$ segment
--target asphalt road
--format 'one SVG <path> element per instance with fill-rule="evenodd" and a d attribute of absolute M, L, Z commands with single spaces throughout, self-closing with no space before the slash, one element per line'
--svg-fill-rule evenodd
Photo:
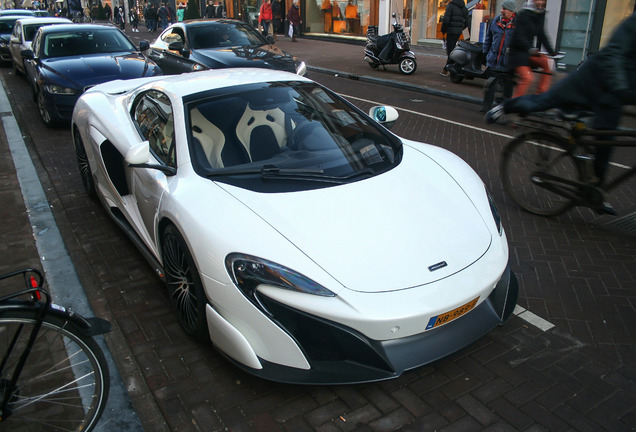
<path fill-rule="evenodd" d="M 235 368 L 209 344 L 192 342 L 181 330 L 171 312 L 165 290 L 142 257 L 109 218 L 99 204 L 85 196 L 78 174 L 69 131 L 43 127 L 26 82 L 6 67 L 0 73 L 27 146 L 30 151 L 63 238 L 94 312 L 114 323 L 114 331 L 105 337 L 142 424 L 145 430 L 264 430 L 376 431 L 411 430 L 631 430 L 636 422 L 636 337 L 634 333 L 636 293 L 636 243 L 633 231 L 617 224 L 615 219 L 578 208 L 557 219 L 541 218 L 524 213 L 505 197 L 497 174 L 500 149 L 515 131 L 504 127 L 485 129 L 476 105 L 322 74 L 311 75 L 365 110 L 380 102 L 398 107 L 401 117 L 392 130 L 397 134 L 447 148 L 465 159 L 480 175 L 498 203 L 511 248 L 512 266 L 521 283 L 518 315 L 476 343 L 451 356 L 387 382 L 352 386 L 296 386 L 273 383 L 254 378 Z M 633 181 L 615 192 L 612 202 L 622 216 L 636 212 Z M 22 239 L 23 253 L 30 262 L 39 260 L 28 239 Z M 15 212 L 3 209 L 6 218 L 25 218 L 15 197 L 11 202 Z M 5 247 L 0 249 L 5 265 L 13 264 L 20 256 Z M 636 161 L 633 152 L 621 151 L 617 155 L 621 162 Z"/>

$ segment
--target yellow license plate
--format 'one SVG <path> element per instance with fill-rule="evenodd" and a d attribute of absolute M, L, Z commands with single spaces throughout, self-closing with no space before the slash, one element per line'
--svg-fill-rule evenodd
<path fill-rule="evenodd" d="M 479 298 L 479 296 L 469 302 L 457 308 L 447 312 L 430 318 L 430 319 L 426 327 L 426 331 L 427 330 L 440 326 L 460 317 L 468 312 L 474 308 Z"/>

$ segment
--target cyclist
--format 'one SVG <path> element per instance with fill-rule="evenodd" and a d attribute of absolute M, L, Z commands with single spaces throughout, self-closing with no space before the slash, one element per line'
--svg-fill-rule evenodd
<path fill-rule="evenodd" d="M 518 13 L 515 22 L 515 27 L 510 44 L 510 67 L 514 69 L 517 79 L 517 84 L 514 89 L 513 98 L 526 94 L 533 81 L 533 73 L 532 68 L 540 68 L 545 72 L 550 71 L 549 60 L 546 55 L 539 53 L 539 47 L 543 46 L 552 56 L 557 54 L 553 48 L 544 30 L 546 0 L 529 0 L 526 7 Z M 537 95 L 546 91 L 550 88 L 551 73 L 542 73 L 536 91 Z"/>
<path fill-rule="evenodd" d="M 623 105 L 636 105 L 636 10 L 616 30 L 607 45 L 597 53 L 593 55 L 575 71 L 560 81 L 548 92 L 538 95 L 528 95 L 508 100 L 486 112 L 485 121 L 490 124 L 495 122 L 505 113 L 527 114 L 544 111 L 554 108 L 591 110 L 594 115 L 591 126 L 593 129 L 606 130 L 616 129 L 620 123 Z M 611 146 L 598 147 L 595 162 L 595 171 L 600 184 L 603 182 L 611 153 Z"/>

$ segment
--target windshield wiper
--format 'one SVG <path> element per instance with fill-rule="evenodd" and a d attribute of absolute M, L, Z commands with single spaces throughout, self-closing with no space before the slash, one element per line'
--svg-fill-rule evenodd
<path fill-rule="evenodd" d="M 324 175 L 324 170 L 320 169 L 286 168 L 280 168 L 273 165 L 266 165 L 260 168 L 224 169 L 207 174 L 207 178 L 236 175 L 251 175 L 260 174 L 263 180 L 299 180 L 343 184 L 359 177 L 363 177 L 367 178 L 375 175 L 375 171 L 369 167 L 346 176 L 334 176 Z"/>
<path fill-rule="evenodd" d="M 210 178 L 214 177 L 236 175 L 248 175 L 261 174 L 264 178 L 268 176 L 279 176 L 298 175 L 317 176 L 323 174 L 325 170 L 319 169 L 289 168 L 280 168 L 273 165 L 265 165 L 259 168 L 235 168 L 221 169 L 207 174 L 206 177 Z"/>

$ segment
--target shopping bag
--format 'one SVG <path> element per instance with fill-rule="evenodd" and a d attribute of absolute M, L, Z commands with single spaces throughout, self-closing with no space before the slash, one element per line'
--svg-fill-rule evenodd
<path fill-rule="evenodd" d="M 290 21 L 289 26 L 288 36 L 291 37 L 289 38 L 293 37 L 293 25 Z"/>

